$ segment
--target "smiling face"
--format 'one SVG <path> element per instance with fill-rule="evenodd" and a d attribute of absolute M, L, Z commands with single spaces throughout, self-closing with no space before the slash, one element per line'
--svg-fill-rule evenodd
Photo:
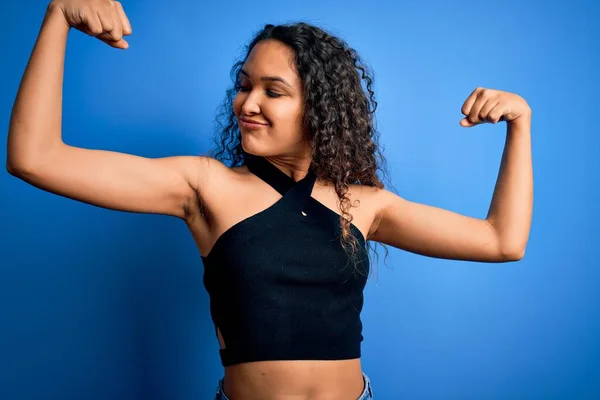
<path fill-rule="evenodd" d="M 305 157 L 309 154 L 310 146 L 302 127 L 303 105 L 303 92 L 302 83 L 295 69 L 293 51 L 283 43 L 273 40 L 267 40 L 258 43 L 251 51 L 240 72 L 239 79 L 239 90 L 233 101 L 233 108 L 240 128 L 242 147 L 248 153 L 261 156 Z"/>

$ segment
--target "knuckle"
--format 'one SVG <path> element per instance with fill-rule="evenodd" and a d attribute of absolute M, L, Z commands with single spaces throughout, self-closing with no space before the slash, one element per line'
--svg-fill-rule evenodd
<path fill-rule="evenodd" d="M 93 10 L 88 6 L 82 6 L 81 8 L 76 11 L 76 13 L 75 13 L 80 21 L 88 21 L 90 20 L 90 16 L 93 14 Z"/>
<path fill-rule="evenodd" d="M 103 31 L 102 26 L 99 24 L 91 24 L 87 26 L 89 30 L 93 35 L 99 35 L 104 32 Z"/>

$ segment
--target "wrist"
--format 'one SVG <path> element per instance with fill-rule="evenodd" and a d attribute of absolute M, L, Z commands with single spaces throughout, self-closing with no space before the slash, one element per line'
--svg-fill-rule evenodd
<path fill-rule="evenodd" d="M 531 110 L 529 109 L 515 119 L 511 121 L 508 122 L 508 125 L 514 127 L 520 128 L 525 127 L 529 127 L 531 124 Z"/>
<path fill-rule="evenodd" d="M 522 116 L 512 121 L 507 123 L 507 135 L 510 137 L 530 137 L 531 133 L 531 120 L 530 116 Z"/>
<path fill-rule="evenodd" d="M 60 21 L 66 27 L 69 29 L 71 28 L 65 17 L 61 7 L 57 2 L 53 0 L 49 4 L 46 10 L 46 13 L 44 18 L 44 22 L 51 21 Z"/>

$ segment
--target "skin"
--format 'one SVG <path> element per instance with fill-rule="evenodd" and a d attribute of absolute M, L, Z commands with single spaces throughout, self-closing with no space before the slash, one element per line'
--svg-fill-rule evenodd
<path fill-rule="evenodd" d="M 184 156 L 150 159 L 127 154 L 74 147 L 63 142 L 61 130 L 64 60 L 67 37 L 71 27 L 81 30 L 116 48 L 125 49 L 129 46 L 124 38 L 133 31 L 120 3 L 107 0 L 63 0 L 50 3 L 15 101 L 10 124 L 7 148 L 7 168 L 10 173 L 41 189 L 109 209 L 176 216 L 186 223 L 202 255 L 206 256 L 220 235 L 235 224 L 275 203 L 281 195 L 243 167 L 229 168 L 216 160 L 206 157 Z M 487 217 L 483 219 L 473 218 L 431 206 L 412 202 L 386 190 L 352 185 L 348 193 L 352 201 L 360 199 L 360 206 L 352 208 L 353 222 L 368 239 L 426 256 L 471 261 L 502 262 L 519 260 L 523 257 L 530 230 L 533 196 L 530 129 L 531 111 L 524 99 L 512 93 L 477 87 L 466 99 L 461 110 L 465 117 L 459 123 L 466 128 L 483 123 L 507 122 L 506 142 L 496 186 Z M 301 125 L 303 101 L 302 85 L 293 65 L 291 50 L 279 42 L 267 41 L 255 46 L 243 68 L 242 88 L 233 102 L 236 117 L 260 121 L 265 124 L 257 129 L 241 127 L 243 147 L 247 152 L 265 157 L 277 167 L 297 181 L 306 176 L 311 160 L 310 148 Z M 333 361 L 277 361 L 245 363 L 225 368 L 225 392 L 234 399 L 275 399 L 280 400 L 357 398 L 363 389 L 360 359 Z M 311 196 L 339 214 L 338 199 L 330 183 L 318 181 Z M 274 76 L 283 79 L 286 83 L 263 79 Z M 219 334 L 220 347 L 226 346 Z"/>

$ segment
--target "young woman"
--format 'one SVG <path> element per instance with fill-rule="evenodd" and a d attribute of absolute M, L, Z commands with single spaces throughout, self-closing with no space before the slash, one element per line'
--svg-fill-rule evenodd
<path fill-rule="evenodd" d="M 371 77 L 354 50 L 339 39 L 310 24 L 267 25 L 250 44 L 245 58 L 234 66 L 235 87 L 227 93 L 220 149 L 213 157 L 186 156 L 151 159 L 126 154 L 73 147 L 61 141 L 61 117 L 64 56 L 69 30 L 74 27 L 117 48 L 126 49 L 131 26 L 120 3 L 109 0 L 55 0 L 50 3 L 14 105 L 9 132 L 7 168 L 10 173 L 41 189 L 102 207 L 134 212 L 169 214 L 184 219 L 201 253 L 205 268 L 204 283 L 212 301 L 210 307 L 225 373 L 218 384 L 217 399 L 369 399 L 373 396 L 369 378 L 362 372 L 360 358 L 362 293 L 369 271 L 367 240 L 433 257 L 491 262 L 517 261 L 524 255 L 530 227 L 533 194 L 530 137 L 531 110 L 525 100 L 516 94 L 481 88 L 475 89 L 462 106 L 462 127 L 507 121 L 507 139 L 498 179 L 487 218 L 479 219 L 408 201 L 384 189 L 376 173 L 382 162 L 373 126 L 374 102 Z"/>

